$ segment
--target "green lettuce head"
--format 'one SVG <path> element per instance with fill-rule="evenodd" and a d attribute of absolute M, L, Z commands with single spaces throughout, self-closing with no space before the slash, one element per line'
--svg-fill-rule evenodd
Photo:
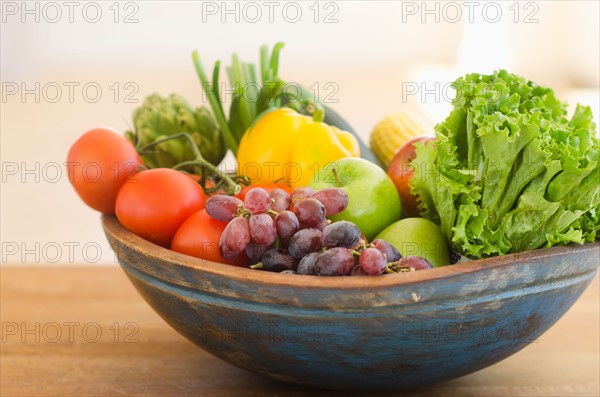
<path fill-rule="evenodd" d="M 411 182 L 411 191 L 418 199 L 422 215 L 439 224 L 454 249 L 472 258 L 477 258 L 529 250 L 561 244 L 594 241 L 600 234 L 600 146 L 590 107 L 578 105 L 573 116 L 568 119 L 566 104 L 556 98 L 553 91 L 505 71 L 500 71 L 490 75 L 471 74 L 454 81 L 453 86 L 457 92 L 450 115 L 436 127 L 435 143 L 417 145 L 417 156 L 413 163 L 415 174 Z"/>

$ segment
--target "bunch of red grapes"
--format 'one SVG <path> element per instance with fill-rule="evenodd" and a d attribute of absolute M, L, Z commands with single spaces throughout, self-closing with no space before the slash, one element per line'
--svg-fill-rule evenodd
<path fill-rule="evenodd" d="M 309 187 L 295 189 L 290 195 L 281 188 L 269 192 L 261 188 L 254 188 L 248 191 L 243 202 L 235 197 L 224 195 L 214 195 L 207 200 L 206 211 L 212 218 L 228 223 L 220 238 L 219 249 L 222 256 L 228 260 L 245 254 L 254 265 L 252 267 L 269 271 L 323 276 L 374 275 L 432 268 L 431 264 L 423 258 L 411 256 L 403 258 L 398 250 L 388 242 L 378 239 L 369 244 L 355 224 L 347 221 L 331 222 L 326 217 L 341 213 L 348 205 L 348 194 L 341 188 L 328 188 L 316 191 Z"/>

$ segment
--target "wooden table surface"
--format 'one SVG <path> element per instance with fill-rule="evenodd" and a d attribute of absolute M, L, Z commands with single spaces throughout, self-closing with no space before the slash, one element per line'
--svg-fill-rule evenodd
<path fill-rule="evenodd" d="M 273 381 L 237 368 L 215 358 L 189 342 L 169 327 L 140 297 L 119 267 L 58 267 L 49 265 L 34 267 L 1 267 L 1 331 L 0 396 L 118 396 L 122 395 L 149 396 L 197 395 L 216 396 L 329 396 L 337 393 L 327 391 L 313 390 Z M 424 389 L 377 395 L 429 396 L 600 396 L 600 330 L 599 285 L 597 277 L 580 299 L 562 319 L 536 342 L 502 362 L 476 373 Z M 355 394 L 345 392 L 338 395 Z"/>

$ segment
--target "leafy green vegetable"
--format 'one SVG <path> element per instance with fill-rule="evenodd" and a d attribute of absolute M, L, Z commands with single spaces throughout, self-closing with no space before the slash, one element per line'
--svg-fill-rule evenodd
<path fill-rule="evenodd" d="M 594 241 L 600 235 L 600 146 L 590 108 L 579 105 L 571 119 L 567 118 L 566 104 L 557 99 L 552 90 L 502 70 L 491 75 L 470 74 L 455 81 L 453 87 L 457 93 L 453 103 L 454 108 L 446 120 L 436 126 L 436 139 L 434 143 L 417 145 L 417 156 L 414 162 L 415 174 L 411 182 L 411 191 L 418 197 L 421 214 L 439 224 L 455 250 L 474 258 L 524 251 L 561 244 Z"/>

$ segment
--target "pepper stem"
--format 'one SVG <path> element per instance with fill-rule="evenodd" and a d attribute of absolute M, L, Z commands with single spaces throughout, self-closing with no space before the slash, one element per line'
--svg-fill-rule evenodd
<path fill-rule="evenodd" d="M 314 122 L 323 122 L 325 115 L 325 111 L 322 105 L 312 101 L 306 101 L 305 104 L 304 108 L 307 114 L 312 116 Z"/>

